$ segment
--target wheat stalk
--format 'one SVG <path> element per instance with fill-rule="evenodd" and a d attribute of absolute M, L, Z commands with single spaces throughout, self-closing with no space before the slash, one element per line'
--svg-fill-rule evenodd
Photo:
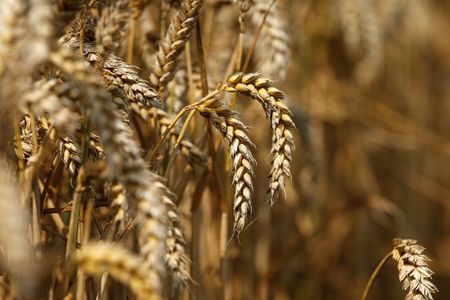
<path fill-rule="evenodd" d="M 203 152 L 184 135 L 179 143 L 179 147 L 183 155 L 187 158 L 188 162 L 192 164 L 205 165 L 207 160 L 207 158 Z M 173 122 L 173 118 L 170 117 L 168 113 L 161 109 L 153 108 L 148 111 L 144 116 L 154 120 L 159 130 L 161 137 L 167 129 L 169 125 Z M 180 135 L 180 129 L 177 127 L 175 127 L 170 130 L 169 135 L 171 139 L 172 143 L 175 143 L 179 139 Z"/>

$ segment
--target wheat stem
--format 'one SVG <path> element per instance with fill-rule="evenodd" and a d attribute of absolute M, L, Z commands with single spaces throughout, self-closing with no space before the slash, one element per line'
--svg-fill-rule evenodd
<path fill-rule="evenodd" d="M 362 294 L 361 300 L 366 300 L 372 286 L 374 282 L 376 277 L 383 266 L 392 256 L 392 251 L 385 255 L 385 256 L 378 264 L 372 273 L 364 289 L 363 296 Z"/>

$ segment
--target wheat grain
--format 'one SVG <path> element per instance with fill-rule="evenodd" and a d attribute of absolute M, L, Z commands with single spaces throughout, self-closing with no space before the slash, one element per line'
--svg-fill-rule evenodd
<path fill-rule="evenodd" d="M 429 258 L 424 254 L 425 248 L 417 243 L 417 241 L 410 239 L 394 239 L 393 243 L 394 245 L 394 249 L 391 256 L 398 262 L 399 280 L 402 284 L 404 290 L 407 291 L 406 300 L 433 300 L 432 294 L 437 292 L 436 286 L 431 282 L 431 278 L 434 273 L 429 267 L 428 264 Z"/>
<path fill-rule="evenodd" d="M 229 92 L 236 92 L 244 94 L 258 101 L 262 106 L 269 120 L 272 130 L 272 150 L 271 148 L 272 158 L 269 185 L 267 195 L 271 205 L 277 200 L 279 193 L 285 189 L 285 177 L 291 178 L 291 168 L 292 152 L 294 149 L 294 145 L 292 129 L 295 127 L 292 119 L 292 115 L 289 109 L 284 102 L 284 94 L 272 85 L 270 80 L 260 77 L 258 73 L 245 74 L 240 72 L 229 77 L 225 86 L 225 90 Z"/>

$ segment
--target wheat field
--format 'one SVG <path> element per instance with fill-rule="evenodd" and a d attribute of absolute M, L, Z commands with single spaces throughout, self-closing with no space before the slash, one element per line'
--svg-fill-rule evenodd
<path fill-rule="evenodd" d="M 0 0 L 0 299 L 98 300 L 111 299 L 263 299 L 343 299 L 395 299 L 418 300 L 446 299 L 450 298 L 450 183 L 450 2 L 435 0 Z"/>

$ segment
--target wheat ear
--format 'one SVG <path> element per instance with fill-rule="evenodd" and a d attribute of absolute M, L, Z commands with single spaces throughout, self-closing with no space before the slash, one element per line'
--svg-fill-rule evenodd
<path fill-rule="evenodd" d="M 119 0 L 117 1 L 110 1 L 102 11 L 101 16 L 97 23 L 96 30 L 96 41 L 99 47 L 102 47 L 101 52 L 105 51 L 115 53 L 119 50 L 122 40 L 128 27 L 128 21 L 132 12 L 129 8 L 129 0 Z"/>
<path fill-rule="evenodd" d="M 157 280 L 144 266 L 141 258 L 118 246 L 106 243 L 91 243 L 83 246 L 76 256 L 76 262 L 82 270 L 88 274 L 97 275 L 107 272 L 115 279 L 125 285 L 129 286 L 135 294 L 138 299 L 160 299 L 152 288 L 154 284 L 153 280 Z"/>
<path fill-rule="evenodd" d="M 122 99 L 114 99 L 112 95 L 104 89 L 98 76 L 91 70 L 87 64 L 77 58 L 71 50 L 61 48 L 50 56 L 53 63 L 76 80 L 80 87 L 87 91 L 82 103 L 85 109 L 95 115 L 92 121 L 100 136 L 104 146 L 106 159 L 114 179 L 122 183 L 131 198 L 137 202 L 137 222 L 139 230 L 140 251 L 145 260 L 145 265 L 153 275 L 154 279 L 151 287 L 156 297 L 160 294 L 162 287 L 161 283 L 165 273 L 164 258 L 165 239 L 167 232 L 167 215 L 165 207 L 161 200 L 167 188 L 158 180 L 157 176 L 150 172 L 141 156 L 141 152 L 132 136 L 131 130 L 121 115 L 114 101 L 120 102 Z"/>
<path fill-rule="evenodd" d="M 170 224 L 168 230 L 166 242 L 166 253 L 165 258 L 166 264 L 174 279 L 174 284 L 175 288 L 179 286 L 185 286 L 191 281 L 190 270 L 191 262 L 187 254 L 186 246 L 187 246 L 184 235 L 184 231 L 181 222 L 181 215 L 178 209 L 171 199 L 170 194 L 167 194 L 163 199 L 165 205 L 168 212 L 168 216 Z"/>
<path fill-rule="evenodd" d="M 162 94 L 170 80 L 174 77 L 176 68 L 180 54 L 183 50 L 186 43 L 189 39 L 192 31 L 196 24 L 203 1 L 204 0 L 183 0 L 180 9 L 172 20 L 165 37 L 161 42 L 158 51 L 155 56 L 150 77 L 150 81 L 154 88 L 161 94 Z"/>
<path fill-rule="evenodd" d="M 270 176 L 267 197 L 272 206 L 279 196 L 280 191 L 284 191 L 285 187 L 285 177 L 291 178 L 291 168 L 292 152 L 294 149 L 294 143 L 292 130 L 295 126 L 292 120 L 292 114 L 284 102 L 284 94 L 279 90 L 272 86 L 272 82 L 268 79 L 262 78 L 259 74 L 255 73 L 246 74 L 242 73 L 238 73 L 229 77 L 225 86 L 225 90 L 229 92 L 236 92 L 244 94 L 258 101 L 262 106 L 269 120 L 272 130 L 272 150 L 271 148 L 272 158 Z"/>
<path fill-rule="evenodd" d="M 234 220 L 234 231 L 240 233 L 243 229 L 252 211 L 251 199 L 251 195 L 253 191 L 253 183 L 254 167 L 256 162 L 251 151 L 255 146 L 246 133 L 246 126 L 236 118 L 236 113 L 224 106 L 222 102 L 214 98 L 198 106 L 197 108 L 201 115 L 207 119 L 214 127 L 218 129 L 224 139 L 225 139 L 229 146 L 232 166 L 233 178 L 232 182 L 235 188 L 235 192 L 233 204 Z"/>
<path fill-rule="evenodd" d="M 137 72 L 136 67 L 125 62 L 121 58 L 109 53 L 98 53 L 96 43 L 88 39 L 83 41 L 83 56 L 93 67 L 101 66 L 101 73 L 106 86 L 113 85 L 124 93 L 132 106 L 139 103 L 146 108 L 155 107 L 162 107 L 162 104 L 155 90 L 150 86 L 148 82 L 140 77 Z M 60 39 L 60 43 L 76 51 L 80 50 L 80 41 L 77 32 L 72 29 Z"/>
<path fill-rule="evenodd" d="M 394 248 L 391 256 L 398 262 L 399 280 L 402 284 L 403 288 L 407 292 L 405 300 L 433 300 L 432 294 L 437 292 L 437 288 L 431 281 L 432 275 L 435 273 L 429 268 L 428 263 L 431 260 L 424 254 L 425 248 L 418 244 L 416 240 L 408 239 L 397 239 L 399 238 L 393 240 Z"/>
<path fill-rule="evenodd" d="M 366 300 L 377 275 L 383 266 L 391 257 L 398 262 L 399 280 L 402 284 L 404 290 L 407 290 L 405 300 L 433 300 L 432 294 L 438 291 L 435 285 L 431 282 L 431 278 L 434 273 L 428 266 L 429 259 L 424 253 L 425 248 L 417 243 L 417 241 L 410 239 L 403 239 L 397 238 L 393 240 L 393 250 L 386 255 L 379 263 L 371 275 L 367 283 L 361 298 L 361 300 Z"/>

